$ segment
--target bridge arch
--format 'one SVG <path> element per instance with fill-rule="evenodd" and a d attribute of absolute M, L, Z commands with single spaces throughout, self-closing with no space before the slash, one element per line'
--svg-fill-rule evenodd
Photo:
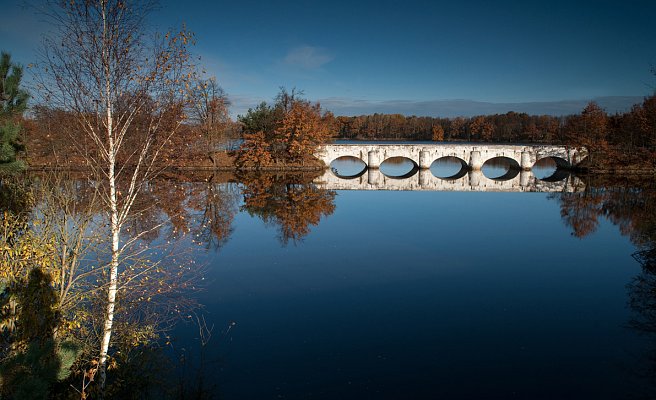
<path fill-rule="evenodd" d="M 534 165 L 539 163 L 541 161 L 545 160 L 549 160 L 553 161 L 556 165 L 557 168 L 567 168 L 571 167 L 571 166 L 570 162 L 558 155 L 542 155 L 541 157 L 537 158 L 535 163 L 534 164 Z"/>
<path fill-rule="evenodd" d="M 349 145 L 325 145 L 320 147 L 317 157 L 324 162 L 329 167 L 334 161 L 343 157 L 349 157 L 358 159 L 368 166 L 368 151 L 361 146 Z"/>
<path fill-rule="evenodd" d="M 459 179 L 465 176 L 469 170 L 466 161 L 459 157 L 450 155 L 441 156 L 433 161 L 430 166 L 431 173 L 435 177 L 444 180 L 454 180 Z M 440 164 L 452 164 L 455 168 L 442 168 L 445 170 L 440 172 L 441 166 Z"/>
<path fill-rule="evenodd" d="M 366 163 L 358 157 L 348 155 L 344 156 L 341 156 L 330 162 L 330 169 L 335 176 L 345 179 L 357 178 L 365 174 L 368 168 Z"/>
<path fill-rule="evenodd" d="M 566 179 L 570 176 L 570 172 L 566 170 L 561 169 L 557 169 L 550 175 L 545 177 L 539 178 L 541 177 L 536 177 L 536 180 L 537 179 L 544 182 L 557 182 L 562 181 Z"/>
<path fill-rule="evenodd" d="M 508 180 L 513 179 L 520 173 L 521 167 L 518 161 L 514 158 L 509 157 L 505 156 L 496 156 L 488 159 L 483 163 L 482 171 L 484 176 L 489 179 L 496 181 L 504 181 Z M 490 167 L 498 166 L 500 165 L 494 165 L 495 163 L 503 165 L 506 170 L 504 173 L 498 176 L 490 176 L 485 170 Z"/>
<path fill-rule="evenodd" d="M 403 179 L 411 177 L 415 175 L 419 170 L 419 166 L 416 161 L 408 157 L 402 156 L 393 156 L 385 159 L 380 165 L 380 172 L 384 175 L 389 178 L 396 179 Z M 395 167 L 404 164 L 408 164 L 409 169 L 407 171 L 402 168 L 400 172 L 394 171 Z"/>

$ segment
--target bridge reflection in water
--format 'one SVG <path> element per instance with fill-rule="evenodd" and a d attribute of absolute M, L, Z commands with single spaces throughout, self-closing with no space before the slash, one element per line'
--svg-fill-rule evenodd
<path fill-rule="evenodd" d="M 402 177 L 391 177 L 384 174 L 378 169 L 365 169 L 358 175 L 351 177 L 338 176 L 332 169 L 327 169 L 322 176 L 317 178 L 313 181 L 319 188 L 331 190 L 380 190 L 403 191 L 440 191 L 515 192 L 578 192 L 584 190 L 585 185 L 581 179 L 564 171 L 557 170 L 552 176 L 544 179 L 538 179 L 531 170 L 519 170 L 511 169 L 503 176 L 492 179 L 485 176 L 481 170 L 469 170 L 449 178 L 439 178 L 433 175 L 430 169 L 417 169 Z"/>

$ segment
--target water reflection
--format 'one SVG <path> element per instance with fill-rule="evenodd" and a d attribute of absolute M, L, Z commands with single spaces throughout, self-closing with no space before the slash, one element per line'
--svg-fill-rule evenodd
<path fill-rule="evenodd" d="M 354 157 L 341 157 L 331 163 L 330 173 L 340 179 L 332 179 L 326 172 L 320 182 L 334 182 L 334 189 L 367 189 L 362 185 L 358 186 L 353 181 L 359 181 L 380 182 L 375 176 L 381 174 L 385 176 L 382 180 L 387 182 L 386 178 L 407 180 L 407 190 L 418 190 L 411 180 L 419 180 L 425 182 L 433 181 L 432 177 L 450 181 L 455 181 L 470 176 L 469 181 L 474 183 L 482 181 L 493 181 L 500 182 L 517 180 L 523 182 L 522 186 L 528 186 L 535 179 L 549 183 L 565 181 L 570 177 L 569 171 L 558 167 L 557 163 L 551 158 L 545 158 L 537 161 L 529 172 L 521 170 L 515 161 L 500 157 L 489 160 L 485 163 L 480 171 L 471 171 L 464 161 L 455 157 L 445 157 L 435 160 L 427 170 L 420 170 L 413 161 L 402 157 L 395 157 L 388 159 L 382 163 L 378 171 L 369 169 L 363 161 Z M 549 189 L 549 185 L 535 184 L 547 191 L 558 189 Z M 400 184 L 396 183 L 389 186 L 395 191 Z M 354 180 L 349 183 L 339 184 L 339 180 Z M 464 188 L 468 186 L 461 181 L 457 187 Z M 433 185 L 435 190 L 440 190 L 438 185 Z M 385 190 L 383 186 L 376 186 L 380 190 Z M 506 190 L 514 185 L 505 185 Z M 555 185 L 554 188 L 558 188 L 563 185 Z M 432 176 L 428 176 L 428 170 Z"/>
<path fill-rule="evenodd" d="M 346 179 L 361 176 L 365 172 L 367 167 L 365 163 L 358 158 L 352 157 L 341 157 L 331 162 L 331 170 L 336 176 L 341 177 Z"/>
<path fill-rule="evenodd" d="M 628 236 L 636 248 L 632 256 L 641 266 L 641 272 L 627 284 L 629 308 L 633 311 L 627 325 L 631 328 L 647 335 L 651 347 L 641 354 L 636 354 L 630 369 L 642 383 L 632 388 L 631 395 L 637 398 L 653 398 L 656 391 L 656 208 L 656 187 L 653 182 L 601 181 L 603 182 L 590 182 L 587 190 L 580 193 L 565 193 L 551 196 L 557 199 L 560 205 L 562 219 L 565 225 L 570 228 L 573 236 L 581 239 L 591 236 L 599 229 L 602 218 L 610 221 L 619 228 L 622 235 Z"/>
<path fill-rule="evenodd" d="M 537 161 L 536 162 L 531 169 L 535 176 L 539 179 L 544 180 L 553 176 L 557 171 L 557 165 L 555 161 L 551 158 L 544 158 Z"/>
<path fill-rule="evenodd" d="M 303 239 L 310 231 L 312 226 L 318 225 L 321 219 L 332 214 L 335 209 L 334 199 L 336 195 L 334 191 L 317 188 L 312 181 L 317 177 L 305 174 L 278 175 L 264 174 L 246 174 L 238 176 L 243 185 L 243 197 L 244 203 L 241 209 L 246 211 L 253 216 L 258 216 L 266 224 L 273 225 L 278 228 L 280 242 L 285 246 L 290 240 L 295 244 Z"/>
<path fill-rule="evenodd" d="M 144 245 L 153 246 L 172 241 L 185 242 L 192 257 L 211 266 L 204 273 L 215 279 L 205 295 L 189 287 L 186 297 L 199 297 L 219 327 L 236 317 L 241 329 L 231 343 L 211 343 L 202 349 L 212 361 L 229 348 L 226 364 L 203 366 L 207 381 L 227 385 L 226 398 L 312 397 L 333 398 L 399 397 L 402 393 L 414 398 L 502 396 L 515 390 L 524 398 L 581 398 L 593 393 L 595 398 L 614 398 L 628 393 L 653 397 L 656 360 L 656 190 L 651 182 L 602 182 L 585 178 L 575 191 L 545 195 L 441 193 L 336 192 L 321 187 L 318 176 L 249 174 L 240 176 L 207 174 L 200 176 L 174 176 L 151 182 L 142 194 L 131 229 L 154 232 L 143 237 Z M 155 388 L 162 379 L 176 383 L 176 375 L 195 382 L 202 364 L 180 373 L 192 363 L 176 363 L 199 335 L 179 336 L 173 362 L 155 346 L 128 347 L 129 340 L 151 334 L 155 319 L 145 297 L 157 292 L 158 286 L 143 284 L 133 293 L 124 293 L 126 322 L 120 349 L 128 349 L 114 371 L 117 397 L 150 384 L 151 391 L 138 392 L 142 398 L 167 396 L 182 398 L 189 394 L 189 386 Z M 453 184 L 435 175 L 450 175 L 461 162 L 446 159 L 424 172 L 423 178 Z M 298 244 L 281 250 L 258 235 L 261 225 L 275 227 L 280 245 Z M 77 317 L 92 336 L 95 316 L 87 313 Z M 88 197 L 88 183 L 81 179 L 76 185 L 80 201 Z M 197 392 L 209 397 L 218 390 L 201 382 Z M 646 334 L 650 342 L 645 345 L 624 327 Z M 623 248 L 613 225 L 632 242 Z M 642 269 L 631 269 L 630 248 Z M 285 376 L 298 376 L 298 382 L 286 381 Z M 371 187 L 369 172 L 361 177 Z M 471 372 L 472 364 L 486 371 Z M 256 218 L 245 223 L 244 213 Z M 534 185 L 548 183 L 533 177 Z M 632 366 L 619 371 L 616 364 Z M 478 174 L 479 186 L 487 179 Z M 624 312 L 627 301 L 632 313 Z"/>
<path fill-rule="evenodd" d="M 487 191 L 496 192 L 574 192 L 582 190 L 585 186 L 584 182 L 576 176 L 563 171 L 562 175 L 556 173 L 555 179 L 543 180 L 537 179 L 531 171 L 522 171 L 515 169 L 509 169 L 504 176 L 494 179 L 490 179 L 481 171 L 476 171 L 462 168 L 457 175 L 446 178 L 439 178 L 435 176 L 431 169 L 414 170 L 405 176 L 398 177 L 388 176 L 378 169 L 367 169 L 359 176 L 344 178 L 328 170 L 314 180 L 317 186 L 324 189 L 331 190 L 419 191 L 472 191 L 483 192 Z"/>
<path fill-rule="evenodd" d="M 497 157 L 489 160 L 484 163 L 481 170 L 486 177 L 490 179 L 497 180 L 502 180 L 511 179 L 515 176 L 511 176 L 514 172 L 519 171 L 519 167 L 515 161 L 510 159 L 501 157 Z"/>
<path fill-rule="evenodd" d="M 444 157 L 434 161 L 430 166 L 430 170 L 435 177 L 439 178 L 452 180 L 453 179 L 458 179 L 464 176 L 468 170 L 466 163 L 461 159 L 454 157 Z"/>
<path fill-rule="evenodd" d="M 407 158 L 401 157 L 392 157 L 385 160 L 380 166 L 380 172 L 386 176 L 392 178 L 397 178 L 401 179 L 409 177 L 415 174 L 418 170 L 418 166 L 411 160 Z"/>

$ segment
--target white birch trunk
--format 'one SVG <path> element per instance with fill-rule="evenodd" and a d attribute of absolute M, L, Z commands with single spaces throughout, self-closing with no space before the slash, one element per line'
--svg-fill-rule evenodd
<path fill-rule="evenodd" d="M 106 379 L 106 370 L 107 358 L 112 331 L 117 290 L 117 285 L 119 258 L 119 247 L 120 225 L 118 219 L 118 213 L 117 198 L 114 173 L 115 161 L 113 155 L 111 157 L 109 173 L 110 198 L 111 218 L 112 252 L 109 281 L 106 313 L 100 351 L 99 366 L 101 391 L 104 390 Z"/>
<path fill-rule="evenodd" d="M 101 397 L 105 387 L 107 360 L 112 332 L 117 290 L 118 272 L 120 249 L 120 236 L 121 224 L 119 217 L 115 170 L 117 150 L 117 144 L 114 140 L 114 132 L 112 106 L 110 74 L 110 56 L 107 49 L 107 31 L 105 11 L 103 6 L 103 39 L 105 44 L 103 54 L 105 65 L 105 97 L 108 156 L 108 173 L 110 216 L 110 226 L 112 239 L 111 260 L 109 271 L 109 282 L 107 296 L 107 306 L 101 343 L 99 361 L 100 388 Z"/>

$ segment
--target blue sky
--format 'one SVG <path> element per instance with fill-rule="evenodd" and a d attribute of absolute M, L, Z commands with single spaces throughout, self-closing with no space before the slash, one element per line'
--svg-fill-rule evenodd
<path fill-rule="evenodd" d="M 653 22 L 656 6 L 655 1 L 557 1 L 541 2 L 519 1 L 291 1 L 227 1 L 204 2 L 162 0 L 160 9 L 152 15 L 152 24 L 163 29 L 184 22 L 197 36 L 196 52 L 200 54 L 209 73 L 214 74 L 233 100 L 235 114 L 262 100 L 270 100 L 281 86 L 296 87 L 305 91 L 306 97 L 316 100 L 340 114 L 355 114 L 386 110 L 419 115 L 471 115 L 482 109 L 501 113 L 510 106 L 537 113 L 580 106 L 581 101 L 596 98 L 611 111 L 653 92 L 656 78 L 649 70 L 656 65 L 656 26 Z M 32 61 L 43 26 L 30 10 L 23 9 L 14 0 L 2 0 L 6 16 L 0 26 L 0 47 L 13 53 L 16 60 L 26 64 Z M 608 96 L 625 96 L 608 100 Z"/>

